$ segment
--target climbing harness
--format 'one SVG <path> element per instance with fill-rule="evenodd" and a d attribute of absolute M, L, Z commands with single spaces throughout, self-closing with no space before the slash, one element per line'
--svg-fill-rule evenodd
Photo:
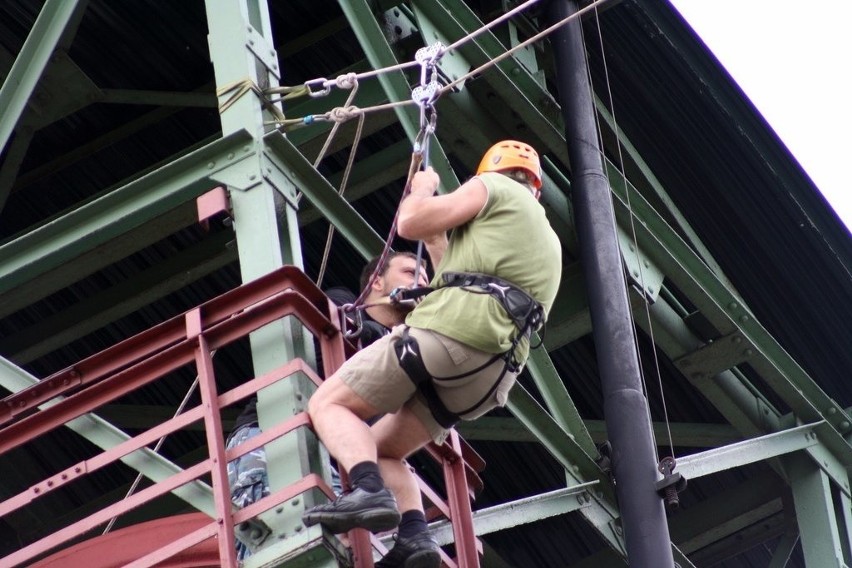
<path fill-rule="evenodd" d="M 457 287 L 472 293 L 489 294 L 499 302 L 518 330 L 508 350 L 495 355 L 477 368 L 462 374 L 446 377 L 433 377 L 426 368 L 416 339 L 410 336 L 408 326 L 403 332 L 402 337 L 395 342 L 394 347 L 400 366 L 424 397 L 435 420 L 444 428 L 450 428 L 466 415 L 481 407 L 492 395 L 499 386 L 508 372 L 517 373 L 522 366 L 515 358 L 515 350 L 523 338 L 528 338 L 544 324 L 544 307 L 523 290 L 510 282 L 493 276 L 474 273 L 448 272 L 441 275 L 445 285 L 437 289 Z M 498 360 L 504 361 L 503 368 L 494 383 L 480 400 L 468 408 L 454 412 L 449 410 L 437 394 L 435 382 L 451 381 L 468 377 L 487 368 Z M 426 286 L 409 290 L 395 289 L 397 299 L 408 300 L 419 298 L 436 290 Z M 531 348 L 540 347 L 540 342 Z"/>

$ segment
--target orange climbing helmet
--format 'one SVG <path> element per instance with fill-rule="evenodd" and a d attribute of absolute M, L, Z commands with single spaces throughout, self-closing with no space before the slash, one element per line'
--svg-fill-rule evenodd
<path fill-rule="evenodd" d="M 497 172 L 512 169 L 523 169 L 534 177 L 533 185 L 537 190 L 541 188 L 542 182 L 540 161 L 537 153 L 532 147 L 525 143 L 512 140 L 504 140 L 493 145 L 484 155 L 477 170 L 477 175 L 486 172 Z"/>

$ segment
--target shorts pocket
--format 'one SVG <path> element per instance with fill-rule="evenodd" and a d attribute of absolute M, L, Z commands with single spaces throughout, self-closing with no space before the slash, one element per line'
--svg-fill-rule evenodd
<path fill-rule="evenodd" d="M 434 332 L 433 337 L 437 339 L 447 352 L 454 365 L 459 366 L 470 359 L 469 348 L 452 339 Z"/>

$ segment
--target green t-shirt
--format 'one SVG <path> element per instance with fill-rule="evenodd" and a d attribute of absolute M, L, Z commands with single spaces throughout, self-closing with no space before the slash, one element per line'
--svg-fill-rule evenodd
<path fill-rule="evenodd" d="M 560 241 L 548 222 L 543 208 L 525 187 L 503 174 L 487 173 L 478 176 L 488 190 L 487 203 L 473 220 L 452 230 L 448 247 L 436 271 L 431 286 L 438 288 L 444 284 L 441 275 L 445 272 L 469 272 L 491 275 L 509 281 L 524 290 L 544 306 L 545 313 L 549 314 L 559 286 L 562 266 Z M 433 330 L 485 352 L 500 353 L 509 349 L 518 330 L 498 301 L 489 294 L 474 293 L 458 287 L 434 290 L 407 316 L 406 323 L 413 327 Z M 525 362 L 529 348 L 528 340 L 523 340 L 514 355 L 519 362 Z"/>

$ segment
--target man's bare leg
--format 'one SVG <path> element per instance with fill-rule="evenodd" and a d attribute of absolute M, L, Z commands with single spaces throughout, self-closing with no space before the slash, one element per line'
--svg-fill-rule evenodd
<path fill-rule="evenodd" d="M 365 461 L 377 461 L 376 443 L 370 428 L 364 421 L 378 413 L 375 409 L 358 395 L 335 374 L 326 380 L 309 399 L 308 410 L 315 431 L 331 455 L 337 459 L 339 465 L 349 471 L 353 465 Z"/>
<path fill-rule="evenodd" d="M 395 493 L 401 512 L 413 509 L 423 510 L 422 500 L 416 478 L 403 460 L 432 441 L 430 434 L 415 415 L 408 409 L 404 407 L 396 413 L 383 416 L 372 428 L 374 438 L 376 442 L 380 469 L 386 484 Z"/>
<path fill-rule="evenodd" d="M 385 416 L 372 427 L 376 441 L 380 467 L 383 478 L 396 495 L 402 514 L 396 537 L 396 543 L 386 556 L 375 564 L 376 568 L 398 568 L 404 566 L 415 566 L 419 568 L 437 568 L 440 564 L 440 550 L 434 538 L 430 535 L 423 510 L 422 498 L 416 478 L 404 460 L 431 440 L 430 434 L 420 421 L 406 406 L 394 414 Z"/>
<path fill-rule="evenodd" d="M 338 460 L 338 464 L 349 472 L 353 490 L 339 497 L 330 503 L 315 506 L 305 512 L 302 517 L 306 527 L 321 523 L 334 533 L 342 533 L 358 526 L 375 532 L 395 528 L 401 519 L 395 498 L 384 486 L 379 473 L 376 444 L 370 429 L 363 420 L 376 414 L 376 410 L 345 384 L 336 374 L 323 383 L 309 401 L 308 411 L 316 432 L 331 454 Z"/>

